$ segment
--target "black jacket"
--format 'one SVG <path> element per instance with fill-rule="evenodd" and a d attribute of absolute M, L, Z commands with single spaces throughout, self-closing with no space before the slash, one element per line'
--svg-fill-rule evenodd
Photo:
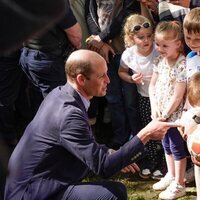
<path fill-rule="evenodd" d="M 140 5 L 139 1 L 135 0 L 124 0 L 123 3 L 123 8 L 121 12 L 120 12 L 117 17 L 116 15 L 113 19 L 111 24 L 105 30 L 101 32 L 100 28 L 98 24 L 97 7 L 96 1 L 94 0 L 86 0 L 85 5 L 85 14 L 86 20 L 88 27 L 89 33 L 92 35 L 99 35 L 102 41 L 106 42 L 113 39 L 121 33 L 125 19 L 131 14 L 136 13 L 140 13 L 141 9 L 140 10 Z"/>

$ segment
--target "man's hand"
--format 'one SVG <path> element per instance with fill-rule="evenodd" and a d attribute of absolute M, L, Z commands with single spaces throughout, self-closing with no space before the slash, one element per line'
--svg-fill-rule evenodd
<path fill-rule="evenodd" d="M 172 122 L 164 122 L 165 119 L 161 118 L 156 118 L 158 119 L 153 120 L 137 134 L 137 135 L 143 143 L 144 144 L 146 144 L 150 139 L 153 140 L 159 140 L 163 139 L 168 129 L 172 127 L 179 127 L 180 125 L 176 123 Z"/>
<path fill-rule="evenodd" d="M 130 173 L 128 172 L 135 173 L 137 172 L 140 171 L 140 169 L 136 163 L 133 163 L 125 167 L 120 171 L 124 173 Z"/>

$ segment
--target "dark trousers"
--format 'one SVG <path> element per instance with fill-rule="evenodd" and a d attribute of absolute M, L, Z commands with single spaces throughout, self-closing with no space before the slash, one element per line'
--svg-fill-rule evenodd
<path fill-rule="evenodd" d="M 30 81 L 30 98 L 32 105 L 35 109 L 34 109 L 36 113 L 36 111 L 44 97 L 52 90 L 58 86 L 63 85 L 66 83 L 66 77 L 65 73 L 64 60 L 62 56 L 58 56 L 48 53 L 42 52 L 38 50 L 31 49 L 24 47 L 20 58 L 20 63 L 22 67 L 23 70 L 27 76 Z"/>
<path fill-rule="evenodd" d="M 17 57 L 0 57 L 0 199 L 3 198 L 4 184 L 5 178 L 7 171 L 7 165 L 10 154 L 17 140 L 17 123 L 15 113 L 16 115 L 16 101 L 18 97 L 20 89 L 22 76 L 23 73 L 18 65 L 19 57 L 15 56 Z M 23 104 L 23 102 L 20 103 Z"/>
<path fill-rule="evenodd" d="M 138 129 L 137 130 L 138 122 L 138 116 L 139 116 L 138 112 L 137 95 L 137 91 L 135 85 L 123 82 L 120 78 L 118 74 L 119 65 L 120 65 L 121 54 L 117 54 L 110 62 L 108 65 L 108 75 L 110 79 L 110 83 L 108 86 L 107 94 L 106 97 L 111 114 L 112 126 L 113 131 L 114 135 L 112 141 L 110 142 L 119 146 L 123 145 L 129 139 L 131 132 L 135 135 Z"/>
<path fill-rule="evenodd" d="M 14 113 L 15 105 L 14 105 L 19 93 L 21 83 L 22 73 L 22 72 L 18 64 L 18 59 L 4 58 L 0 58 L 0 138 L 7 141 L 12 140 L 14 140 L 16 136 L 15 129 L 15 118 Z"/>
<path fill-rule="evenodd" d="M 77 199 L 82 200 L 125 200 L 127 199 L 127 195 L 126 188 L 122 183 L 118 182 L 104 181 L 105 182 L 98 182 L 92 183 L 86 182 L 88 183 L 82 183 L 74 185 L 69 186 L 68 188 L 61 199 L 64 200 L 73 200 Z"/>

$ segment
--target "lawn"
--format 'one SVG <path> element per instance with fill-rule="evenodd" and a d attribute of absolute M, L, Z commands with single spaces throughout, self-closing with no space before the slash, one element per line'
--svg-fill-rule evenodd
<path fill-rule="evenodd" d="M 152 188 L 152 184 L 153 184 L 157 181 L 150 179 L 142 179 L 136 174 L 127 174 L 119 173 L 112 177 L 112 180 L 116 180 L 121 182 L 125 184 L 127 188 L 128 194 L 128 200 L 157 200 L 159 192 L 155 192 Z M 194 183 L 187 185 L 187 195 L 184 197 L 178 199 L 180 200 L 195 200 L 196 194 Z M 87 180 L 95 180 L 99 179 L 98 177 L 94 177 L 90 179 Z"/>

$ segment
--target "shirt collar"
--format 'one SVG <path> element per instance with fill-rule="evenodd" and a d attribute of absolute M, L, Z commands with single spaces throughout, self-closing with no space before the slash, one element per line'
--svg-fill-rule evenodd
<path fill-rule="evenodd" d="M 83 96 L 76 90 L 76 92 L 80 95 L 81 99 L 82 100 L 84 105 L 86 109 L 87 112 L 88 110 L 90 105 L 90 101 L 88 100 Z"/>

